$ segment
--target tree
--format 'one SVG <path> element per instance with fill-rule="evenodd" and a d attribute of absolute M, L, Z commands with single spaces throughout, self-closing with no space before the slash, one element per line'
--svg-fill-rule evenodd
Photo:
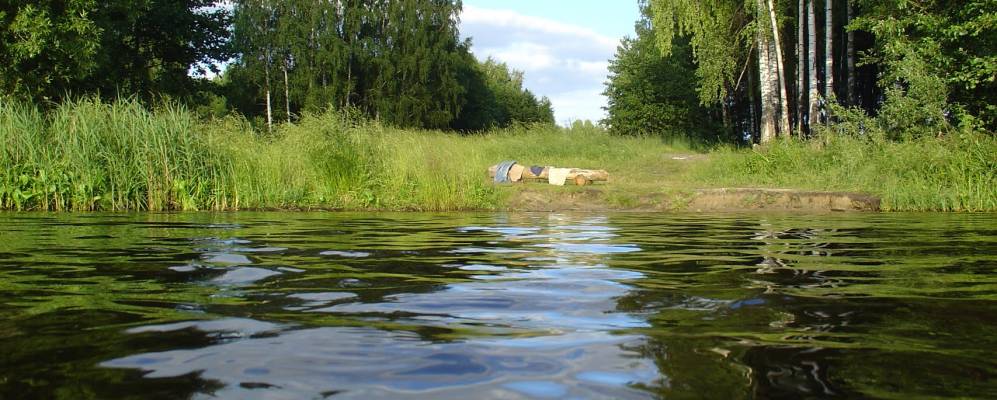
<path fill-rule="evenodd" d="M 740 2 L 717 0 L 702 1 L 692 0 L 652 0 L 649 5 L 652 11 L 654 28 L 658 37 L 658 44 L 664 54 L 668 55 L 672 41 L 678 35 L 688 35 L 692 46 L 700 85 L 699 92 L 701 101 L 705 104 L 718 103 L 739 88 L 741 80 L 735 73 L 741 59 L 750 60 L 752 48 L 756 48 L 757 57 L 759 98 L 762 117 L 759 137 L 762 142 L 773 139 L 777 133 L 788 135 L 791 129 L 788 118 L 788 97 L 775 2 L 762 0 Z M 754 38 L 754 45 L 746 46 L 749 38 Z"/>
<path fill-rule="evenodd" d="M 241 50 L 238 66 L 250 70 L 247 76 L 256 77 L 267 100 L 271 92 L 271 77 L 277 75 L 283 78 L 284 108 L 288 118 L 303 108 L 352 107 L 393 125 L 446 129 L 459 113 L 464 89 L 457 78 L 466 48 L 459 38 L 457 22 L 462 3 L 451 0 L 368 1 L 356 0 L 331 1 L 323 0 L 241 0 L 236 2 L 236 40 Z"/>
<path fill-rule="evenodd" d="M 538 100 L 533 93 L 523 87 L 523 73 L 509 68 L 507 64 L 489 58 L 479 63 L 469 52 L 466 57 L 467 64 L 461 70 L 461 80 L 466 92 L 464 97 L 465 101 L 461 108 L 461 112 L 453 124 L 453 128 L 464 131 L 476 131 L 498 127 L 506 127 L 516 123 L 533 123 L 554 124 L 552 104 L 545 96 Z"/>
<path fill-rule="evenodd" d="M 775 139 L 777 130 L 777 104 L 779 104 L 777 82 L 774 88 L 773 83 L 778 81 L 777 71 L 773 71 L 773 51 L 774 44 L 764 29 L 757 29 L 756 35 L 757 39 L 758 67 L 759 74 L 761 119 L 759 141 L 765 143 Z M 758 13 L 763 12 L 762 0 L 758 0 Z M 761 19 L 760 24 L 764 23 Z"/>
<path fill-rule="evenodd" d="M 797 28 L 798 26 L 796 54 L 797 65 L 796 106 L 796 130 L 799 136 L 803 136 L 805 110 L 803 105 L 805 101 L 806 73 L 805 53 L 806 49 L 805 42 L 806 28 L 804 23 L 805 19 L 805 0 L 798 0 Z"/>
<path fill-rule="evenodd" d="M 608 100 L 607 117 L 600 123 L 608 127 L 611 133 L 622 135 L 655 135 L 675 137 L 689 137 L 699 140 L 714 140 L 718 126 L 712 122 L 711 116 L 716 114 L 715 106 L 703 106 L 698 100 L 696 75 L 691 46 L 688 37 L 676 37 L 667 56 L 662 55 L 657 46 L 656 30 L 651 28 L 646 6 L 643 10 L 644 16 L 636 25 L 636 37 L 623 39 L 617 49 L 616 56 L 610 62 L 610 75 L 604 93 Z"/>
<path fill-rule="evenodd" d="M 278 35 L 277 28 L 278 20 L 277 8 L 276 3 L 268 0 L 244 0 L 237 4 L 235 10 L 235 40 L 237 48 L 241 54 L 240 65 L 250 72 L 248 77 L 261 87 L 264 92 L 266 123 L 268 130 L 272 130 L 273 121 L 271 76 L 275 61 L 282 50 L 278 48 Z"/>
<path fill-rule="evenodd" d="M 57 100 L 78 82 L 90 77 L 97 66 L 96 56 L 100 48 L 101 30 L 90 14 L 95 4 L 94 0 L 66 1 L 64 7 L 58 7 L 55 1 L 27 3 L 7 0 L 0 3 L 0 72 L 0 84 L 6 92 L 37 100 Z"/>
<path fill-rule="evenodd" d="M 808 99 L 807 120 L 808 130 L 817 124 L 817 119 L 819 115 L 819 96 L 817 76 L 817 33 L 814 0 L 808 0 L 807 7 L 808 47 L 808 60 L 807 64 L 809 69 L 808 76 L 809 83 L 808 90 Z"/>
<path fill-rule="evenodd" d="M 204 72 L 229 56 L 229 13 L 223 8 L 213 7 L 214 1 L 200 0 L 171 1 L 163 0 L 128 1 L 124 0 L 43 0 L 28 2 L 7 0 L 0 3 L 0 86 L 16 95 L 38 101 L 59 101 L 66 95 L 100 93 L 104 96 L 135 95 L 148 100 L 161 95 L 188 97 L 198 90 L 200 83 L 189 75 L 191 69 Z"/>
<path fill-rule="evenodd" d="M 976 125 L 991 131 L 997 130 L 997 17 L 993 11 L 997 5 L 994 0 L 925 0 L 913 8 L 904 0 L 868 1 L 858 3 L 860 12 L 850 28 L 869 31 L 877 41 L 863 62 L 877 64 L 881 70 L 879 85 L 883 90 L 885 99 L 880 107 L 878 120 L 885 131 L 895 135 L 941 135 L 950 130 L 952 124 Z"/>
<path fill-rule="evenodd" d="M 834 88 L 834 79 L 833 34 L 834 30 L 833 19 L 833 0 L 825 0 L 825 68 L 824 72 L 825 76 L 825 97 L 827 102 L 831 102 L 835 99 Z"/>
<path fill-rule="evenodd" d="M 856 39 L 854 30 L 848 30 L 846 40 L 847 44 L 846 51 L 847 78 L 846 91 L 846 104 L 853 105 L 857 104 L 856 87 L 855 41 Z M 846 9 L 847 14 L 846 21 L 846 25 L 851 24 L 854 18 L 854 0 L 846 0 Z"/>

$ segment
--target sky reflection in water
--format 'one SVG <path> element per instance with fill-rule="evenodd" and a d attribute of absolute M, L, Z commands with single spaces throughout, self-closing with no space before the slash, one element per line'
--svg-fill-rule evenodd
<path fill-rule="evenodd" d="M 992 215 L 836 215 L 796 217 L 784 215 L 502 214 L 240 214 L 65 215 L 13 214 L 0 217 L 9 230 L 0 234 L 0 316 L 0 350 L 9 355 L 0 382 L 0 395 L 50 397 L 71 394 L 107 398 L 135 396 L 253 398 L 626 398 L 685 397 L 988 396 L 997 392 L 991 351 L 996 350 L 997 231 Z"/>

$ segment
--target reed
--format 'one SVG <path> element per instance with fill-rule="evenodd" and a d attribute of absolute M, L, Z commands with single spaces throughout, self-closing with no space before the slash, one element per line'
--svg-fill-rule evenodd
<path fill-rule="evenodd" d="M 93 100 L 68 102 L 45 115 L 31 107 L 11 101 L 0 101 L 0 140 L 5 144 L 0 157 L 3 173 L 0 177 L 0 206 L 7 209 L 70 210 L 116 210 L 139 209 L 145 210 L 188 209 L 212 202 L 213 178 L 219 174 L 220 163 L 213 157 L 209 145 L 201 135 L 192 134 L 198 121 L 181 107 L 167 106 L 153 114 L 132 100 L 108 104 Z"/>

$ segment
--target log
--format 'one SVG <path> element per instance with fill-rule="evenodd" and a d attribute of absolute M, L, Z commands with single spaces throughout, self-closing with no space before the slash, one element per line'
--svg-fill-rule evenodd
<path fill-rule="evenodd" d="M 573 169 L 568 176 L 568 180 L 576 179 L 579 177 L 583 177 L 590 181 L 608 181 L 609 175 L 607 171 L 603 170 L 574 169 Z"/>
<path fill-rule="evenodd" d="M 575 184 L 581 186 L 591 184 L 594 182 L 603 182 L 608 181 L 609 173 L 604 170 L 594 170 L 573 168 L 566 179 L 566 184 Z M 523 181 L 542 181 L 546 182 L 548 172 L 547 168 L 538 176 L 533 175 L 528 168 L 523 175 Z M 497 169 L 497 164 L 488 168 L 488 174 L 493 180 Z"/>

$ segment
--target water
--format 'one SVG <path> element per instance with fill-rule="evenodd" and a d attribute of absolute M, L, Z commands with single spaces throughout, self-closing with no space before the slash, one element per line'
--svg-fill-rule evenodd
<path fill-rule="evenodd" d="M 554 214 L 472 214 L 194 213 L 117 215 L 0 214 L 0 398 L 231 398 L 235 399 L 370 398 L 804 398 L 867 397 L 903 399 L 937 397 L 997 398 L 997 215 L 868 214 L 786 215 Z"/>

